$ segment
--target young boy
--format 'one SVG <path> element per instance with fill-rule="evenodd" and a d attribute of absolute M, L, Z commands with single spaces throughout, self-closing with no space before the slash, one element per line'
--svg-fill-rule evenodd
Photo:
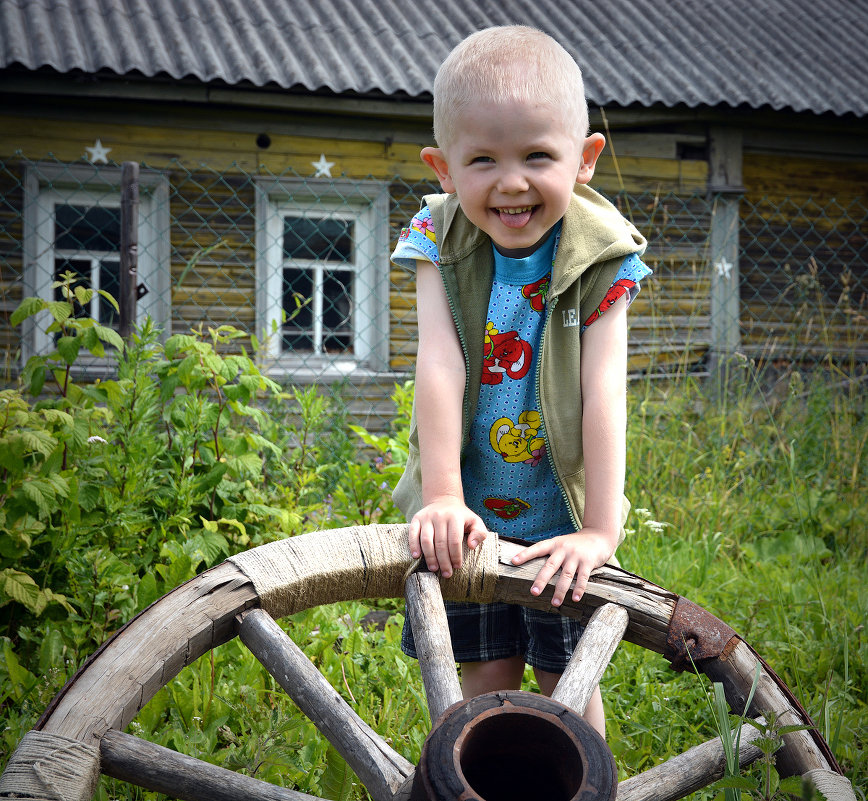
<path fill-rule="evenodd" d="M 572 600 L 580 600 L 591 571 L 611 558 L 623 532 L 626 407 L 627 304 L 648 270 L 639 259 L 645 239 L 606 201 L 587 187 L 606 140 L 599 134 L 588 135 L 588 115 L 580 70 L 568 53 L 550 37 L 532 28 L 513 26 L 478 31 L 459 44 L 442 65 L 434 82 L 434 147 L 424 147 L 420 156 L 434 171 L 446 195 L 429 196 L 400 239 L 392 260 L 416 269 L 419 337 L 414 415 L 409 462 L 394 497 L 409 519 L 410 552 L 446 578 L 461 565 L 463 541 L 475 549 L 490 530 L 529 542 L 514 564 L 547 556 L 530 591 L 537 596 L 558 573 L 552 604 L 558 607 L 572 587 Z M 551 694 L 582 632 L 581 626 L 567 617 L 505 604 L 447 604 L 454 654 L 460 664 L 464 697 L 520 686 L 527 660 L 544 694 Z M 598 691 L 585 716 L 603 734 L 603 708 Z M 411 633 L 406 626 L 403 649 L 415 657 Z"/>

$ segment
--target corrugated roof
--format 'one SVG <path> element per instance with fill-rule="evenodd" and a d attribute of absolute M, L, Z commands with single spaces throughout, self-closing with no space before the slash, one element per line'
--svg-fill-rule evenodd
<path fill-rule="evenodd" d="M 477 0 L 440 0 L 436 6 L 407 0 L 0 0 L 0 66 L 20 65 L 31 70 L 48 67 L 63 73 L 76 70 L 177 78 L 345 93 L 427 96 L 437 67 L 453 45 L 469 33 L 490 25 L 520 22 L 544 29 L 563 43 L 583 67 L 589 101 L 594 105 L 746 106 L 868 115 L 868 0 Z"/>

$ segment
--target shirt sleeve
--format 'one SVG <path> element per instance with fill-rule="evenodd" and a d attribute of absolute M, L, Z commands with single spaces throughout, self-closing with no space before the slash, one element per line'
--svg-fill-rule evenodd
<path fill-rule="evenodd" d="M 582 328 L 582 332 L 595 321 L 621 297 L 626 294 L 628 306 L 633 301 L 640 291 L 640 282 L 653 273 L 636 254 L 630 254 L 623 262 L 612 284 L 600 305 L 589 315 Z"/>
<path fill-rule="evenodd" d="M 400 266 L 411 270 L 415 270 L 415 261 L 420 260 L 429 261 L 439 266 L 439 254 L 429 208 L 425 206 L 411 220 L 409 226 L 402 230 L 395 248 L 391 256 L 391 261 Z"/>

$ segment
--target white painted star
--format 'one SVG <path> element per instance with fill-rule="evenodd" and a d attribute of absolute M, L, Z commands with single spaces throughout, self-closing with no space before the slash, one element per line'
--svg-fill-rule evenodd
<path fill-rule="evenodd" d="M 336 164 L 333 162 L 327 161 L 325 155 L 321 154 L 319 160 L 311 163 L 315 168 L 315 173 L 313 177 L 322 177 L 331 178 L 331 168 Z"/>
<path fill-rule="evenodd" d="M 107 154 L 111 151 L 111 148 L 107 148 L 102 145 L 101 140 L 97 138 L 94 146 L 85 148 L 88 154 L 88 159 L 92 164 L 103 163 L 108 164 Z"/>
<path fill-rule="evenodd" d="M 717 275 L 723 277 L 727 282 L 730 278 L 733 264 L 726 259 L 723 259 L 716 262 L 714 266 L 717 272 Z"/>

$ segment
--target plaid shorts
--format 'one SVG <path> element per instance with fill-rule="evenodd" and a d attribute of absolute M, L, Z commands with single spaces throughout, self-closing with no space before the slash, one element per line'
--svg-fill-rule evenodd
<path fill-rule="evenodd" d="M 563 673 L 585 627 L 581 623 L 555 612 L 542 611 L 505 603 L 480 604 L 445 601 L 454 656 L 458 663 L 486 661 L 523 655 L 527 663 L 535 668 L 554 673 Z M 402 649 L 408 656 L 417 657 L 408 617 L 402 632 Z"/>

